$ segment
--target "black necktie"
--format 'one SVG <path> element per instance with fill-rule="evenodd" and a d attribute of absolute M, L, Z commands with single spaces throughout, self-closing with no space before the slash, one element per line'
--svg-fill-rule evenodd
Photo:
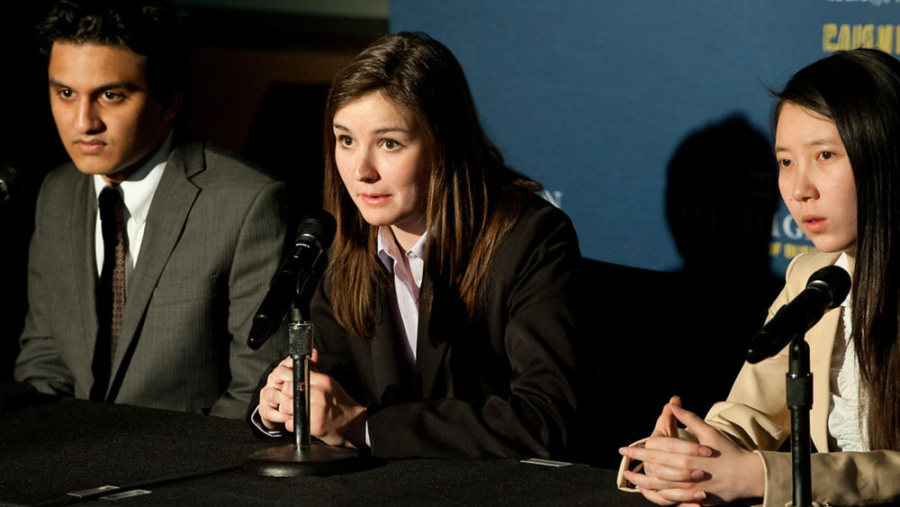
<path fill-rule="evenodd" d="M 125 306 L 125 264 L 127 249 L 127 237 L 124 226 L 122 198 L 118 189 L 112 186 L 106 186 L 101 192 L 99 199 L 101 226 L 104 248 L 104 260 L 96 293 L 96 309 L 99 327 L 92 365 L 94 380 L 90 395 L 91 399 L 98 400 L 105 399 L 111 373 L 111 367 L 115 352 Z"/>

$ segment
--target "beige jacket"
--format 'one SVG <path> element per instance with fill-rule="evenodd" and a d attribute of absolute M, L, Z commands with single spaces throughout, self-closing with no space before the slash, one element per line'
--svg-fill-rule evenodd
<path fill-rule="evenodd" d="M 888 451 L 829 453 L 827 422 L 830 405 L 830 369 L 833 346 L 840 318 L 840 310 L 827 311 L 821 320 L 806 333 L 806 339 L 810 346 L 810 368 L 813 375 L 813 406 L 810 413 L 810 431 L 813 444 L 819 452 L 811 456 L 812 480 L 812 499 L 816 505 L 867 505 L 900 501 L 900 453 Z M 764 462 L 766 478 L 764 507 L 779 507 L 792 504 L 792 462 L 790 452 L 776 452 L 790 435 L 790 412 L 786 404 L 785 374 L 788 369 L 789 346 L 775 355 L 754 365 L 745 363 L 733 385 L 727 401 L 714 404 L 706 418 L 707 422 L 727 435 L 742 447 L 759 452 Z M 805 289 L 809 276 L 820 268 L 834 263 L 840 255 L 812 252 L 796 257 L 787 270 L 785 288 L 769 309 L 769 320 L 784 305 Z M 625 481 L 620 479 L 619 486 L 624 489 Z"/>

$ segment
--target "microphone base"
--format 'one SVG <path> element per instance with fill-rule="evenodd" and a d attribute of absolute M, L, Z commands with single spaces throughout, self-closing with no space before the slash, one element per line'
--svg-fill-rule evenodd
<path fill-rule="evenodd" d="M 304 447 L 298 447 L 294 445 L 287 445 L 272 447 L 255 452 L 248 457 L 244 464 L 244 470 L 250 474 L 274 477 L 320 476 L 344 474 L 357 471 L 371 467 L 366 458 L 361 457 L 357 451 L 350 449 L 314 444 Z"/>

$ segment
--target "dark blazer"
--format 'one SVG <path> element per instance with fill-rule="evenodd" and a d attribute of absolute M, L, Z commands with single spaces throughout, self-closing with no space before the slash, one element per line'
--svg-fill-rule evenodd
<path fill-rule="evenodd" d="M 406 366 L 401 348 L 402 338 L 393 319 L 387 290 L 381 290 L 373 339 L 360 339 L 338 324 L 332 315 L 329 284 L 322 284 L 312 302 L 311 319 L 315 327 L 315 346 L 318 350 L 320 371 L 332 375 L 352 397 L 368 408 L 368 427 L 372 454 L 384 457 L 426 457 L 555 456 L 562 452 L 570 436 L 572 418 L 576 408 L 574 389 L 576 320 L 574 310 L 580 282 L 577 273 L 580 257 L 576 233 L 567 215 L 540 198 L 529 196 L 520 219 L 498 249 L 483 286 L 484 310 L 469 323 L 464 308 L 455 296 L 437 292 L 427 274 L 423 279 L 415 372 Z"/>
<path fill-rule="evenodd" d="M 148 213 L 141 250 L 129 281 L 126 307 L 106 401 L 240 418 L 260 374 L 270 362 L 285 353 L 287 345 L 276 337 L 257 352 L 245 345 L 253 316 L 283 253 L 285 185 L 202 142 L 180 145 L 171 154 Z M 30 247 L 28 272 L 29 308 L 15 371 L 16 380 L 28 382 L 42 392 L 88 398 L 93 381 L 91 365 L 98 327 L 94 295 L 97 273 L 94 251 L 97 202 L 92 177 L 82 174 L 70 162 L 50 173 L 43 184 L 37 204 L 35 230 Z"/>

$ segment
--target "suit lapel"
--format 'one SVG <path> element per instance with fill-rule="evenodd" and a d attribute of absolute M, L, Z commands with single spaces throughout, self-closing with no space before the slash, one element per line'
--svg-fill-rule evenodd
<path fill-rule="evenodd" d="M 189 179 L 205 168 L 202 143 L 194 143 L 174 149 L 169 157 L 165 170 L 153 198 L 148 215 L 140 252 L 129 285 L 126 306 L 113 366 L 114 377 L 117 381 L 123 377 L 118 370 L 127 351 L 133 348 L 133 342 L 137 337 L 152 294 L 171 253 L 176 246 L 199 190 Z"/>
<path fill-rule="evenodd" d="M 825 313 L 820 321 L 807 332 L 805 339 L 810 345 L 810 370 L 813 376 L 813 405 L 810 412 L 810 437 L 819 452 L 826 452 L 828 448 L 828 436 L 827 421 L 831 404 L 831 364 L 835 340 L 844 338 L 843 334 L 837 337 L 839 325 L 843 314 L 843 308 L 839 307 Z M 840 252 L 825 255 L 824 262 L 817 267 L 834 265 L 840 256 Z M 799 279 L 802 285 L 796 287 L 797 292 L 806 288 L 808 277 L 813 273 L 809 273 Z"/>
<path fill-rule="evenodd" d="M 442 333 L 436 331 L 445 320 L 441 317 L 450 309 L 440 307 L 441 300 L 440 296 L 435 297 L 433 282 L 426 271 L 423 278 L 419 308 L 419 323 L 417 337 L 416 369 L 422 383 L 422 394 L 426 399 L 431 397 L 442 365 L 450 343 Z"/>
<path fill-rule="evenodd" d="M 392 314 L 388 291 L 392 289 L 390 285 L 387 290 L 379 290 L 375 321 L 374 338 L 369 341 L 370 345 L 372 371 L 380 403 L 396 402 L 398 396 L 408 398 L 410 394 L 407 383 L 412 380 L 412 373 L 409 366 L 405 364 L 403 350 L 401 346 L 403 338 L 398 332 Z"/>
<path fill-rule="evenodd" d="M 78 305 L 81 309 L 80 317 L 81 321 L 73 324 L 75 328 L 81 328 L 84 341 L 85 364 L 90 364 L 95 346 L 98 329 L 95 294 L 97 278 L 95 247 L 95 228 L 98 207 L 92 177 L 78 177 L 73 194 L 75 198 L 68 230 L 69 237 L 67 242 L 72 250 L 75 291 L 86 304 Z"/>
<path fill-rule="evenodd" d="M 810 414 L 810 436 L 819 452 L 826 452 L 828 448 L 828 434 L 827 423 L 831 402 L 831 387 L 830 383 L 832 355 L 835 339 L 844 339 L 844 335 L 838 336 L 838 325 L 842 317 L 843 307 L 838 308 L 827 312 L 816 326 L 810 330 L 806 338 L 807 342 L 817 344 L 810 347 L 810 369 L 813 376 L 813 404 Z"/>

